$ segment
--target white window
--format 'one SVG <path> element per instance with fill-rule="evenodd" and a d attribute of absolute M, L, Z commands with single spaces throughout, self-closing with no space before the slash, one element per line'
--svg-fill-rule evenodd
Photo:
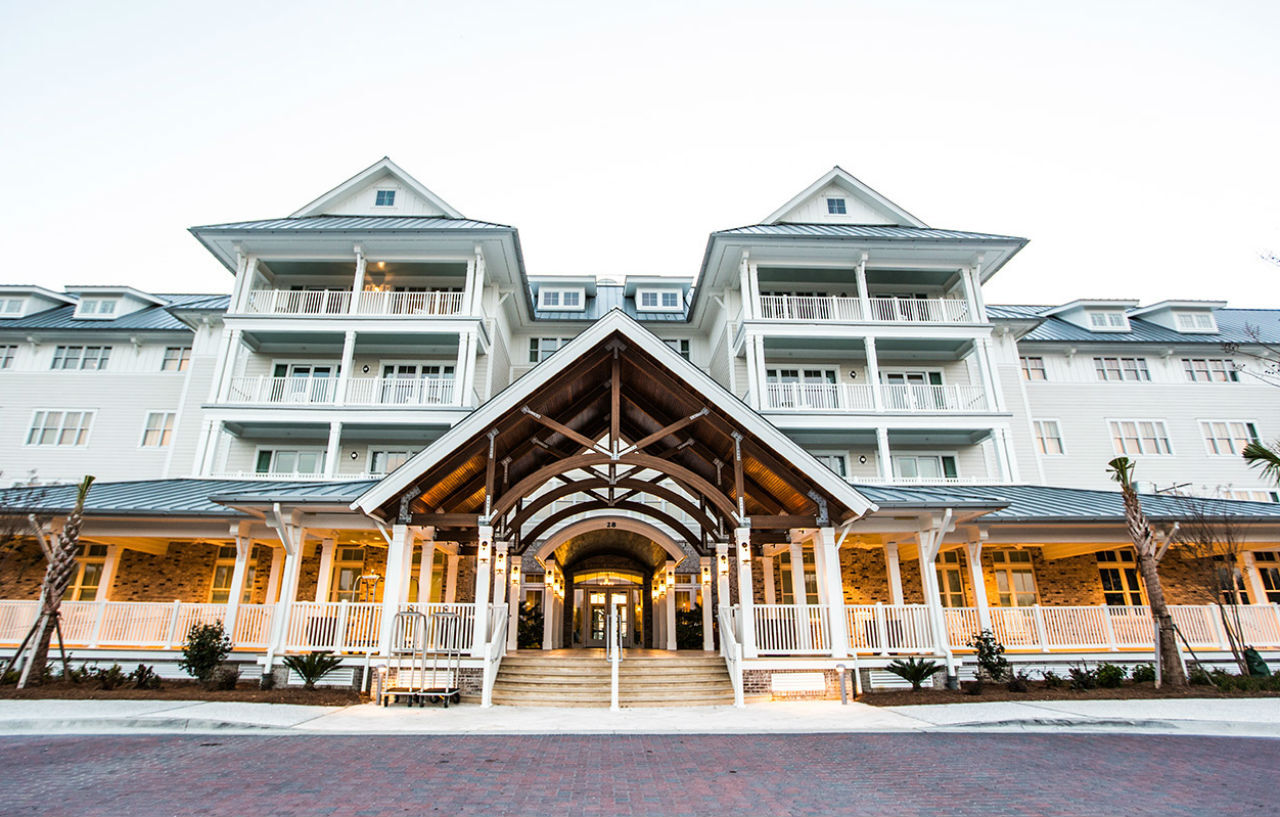
<path fill-rule="evenodd" d="M 1112 332 L 1129 331 L 1128 319 L 1122 311 L 1114 310 L 1087 311 L 1089 326 L 1092 331 L 1105 332 Z"/>
<path fill-rule="evenodd" d="M 376 190 L 375 206 L 382 207 L 391 207 L 395 205 L 396 195 L 396 190 Z"/>
<path fill-rule="evenodd" d="M 584 289 L 548 288 L 544 287 L 539 289 L 539 309 L 554 309 L 572 311 L 580 311 L 584 309 Z"/>
<path fill-rule="evenodd" d="M 387 474 L 393 472 L 406 462 L 412 455 L 410 450 L 370 450 L 370 474 Z"/>
<path fill-rule="evenodd" d="M 690 339 L 664 339 L 663 343 L 687 360 L 690 359 Z"/>
<path fill-rule="evenodd" d="M 1238 372 L 1234 361 L 1227 359 L 1205 358 L 1182 358 L 1185 376 L 1191 382 L 1239 382 Z"/>
<path fill-rule="evenodd" d="M 95 601 L 99 591 L 107 554 L 107 545 L 89 544 L 85 550 L 84 555 L 77 558 L 76 570 L 72 580 L 63 595 L 63 599 L 69 601 Z"/>
<path fill-rule="evenodd" d="M 1256 567 L 1263 586 L 1268 603 L 1280 604 L 1280 552 L 1274 551 L 1255 551 L 1253 554 Z"/>
<path fill-rule="evenodd" d="M 1175 312 L 1175 323 L 1178 331 L 1186 333 L 1214 333 L 1218 331 L 1214 315 L 1210 312 L 1187 311 L 1185 312 Z"/>
<path fill-rule="evenodd" d="M 938 554 L 936 562 L 936 571 L 938 580 L 939 594 L 941 602 L 944 607 L 966 607 L 966 599 L 964 575 L 964 559 L 960 550 L 951 550 Z"/>
<path fill-rule="evenodd" d="M 915 456 L 893 456 L 892 461 L 894 473 L 897 478 L 906 482 L 940 482 L 958 479 L 955 456 L 923 455 Z"/>
<path fill-rule="evenodd" d="M 1052 455 L 1065 454 L 1059 422 L 1056 420 L 1035 420 L 1034 425 L 1037 445 L 1041 454 Z"/>
<path fill-rule="evenodd" d="M 530 338 L 529 363 L 538 363 L 545 360 L 571 340 L 570 338 L 544 337 L 542 338 Z"/>
<path fill-rule="evenodd" d="M 255 471 L 259 474 L 298 475 L 318 475 L 323 473 L 325 464 L 325 451 L 321 449 L 293 449 L 283 450 L 261 449 L 257 454 Z"/>
<path fill-rule="evenodd" d="M 671 289 L 642 289 L 637 291 L 636 301 L 639 311 L 678 311 L 681 307 L 682 295 L 679 290 Z"/>
<path fill-rule="evenodd" d="M 815 453 L 814 458 L 843 479 L 848 477 L 848 460 L 847 455 L 840 453 Z"/>
<path fill-rule="evenodd" d="M 1143 591 L 1137 570 L 1135 552 L 1131 549 L 1098 551 L 1096 556 L 1104 597 L 1104 603 L 1109 606 L 1140 606 L 1144 605 Z"/>
<path fill-rule="evenodd" d="M 1220 489 L 1218 493 L 1221 498 L 1248 501 L 1280 503 L 1280 492 L 1263 490 Z"/>
<path fill-rule="evenodd" d="M 174 412 L 148 412 L 141 443 L 143 448 L 152 448 L 167 447 L 171 441 L 175 416 Z"/>
<path fill-rule="evenodd" d="M 1209 454 L 1220 456 L 1239 456 L 1244 447 L 1250 443 L 1259 441 L 1259 436 L 1254 423 L 1245 421 L 1217 420 L 1202 420 L 1200 424 Z"/>
<path fill-rule="evenodd" d="M 344 547 L 338 549 L 335 555 L 330 595 L 330 601 L 346 601 L 355 602 L 376 600 L 366 597 L 372 587 L 360 579 L 364 574 L 365 549 L 361 547 Z"/>
<path fill-rule="evenodd" d="M 209 602 L 224 604 L 228 602 L 234 571 L 237 552 L 236 545 L 219 547 L 210 591 Z M 257 563 L 255 558 L 250 558 L 247 563 L 241 603 L 250 603 Z"/>
<path fill-rule="evenodd" d="M 11 368 L 17 351 L 17 346 L 10 344 L 8 345 L 0 345 L 0 369 L 6 369 Z"/>
<path fill-rule="evenodd" d="M 1042 381 L 1047 380 L 1047 376 L 1043 357 L 1037 356 L 1024 356 L 1020 358 L 1022 375 L 1024 380 L 1037 380 Z"/>
<path fill-rule="evenodd" d="M 162 363 L 162 371 L 185 371 L 189 365 L 191 353 L 191 347 L 166 347 Z"/>
<path fill-rule="evenodd" d="M 1099 380 L 1108 381 L 1150 381 L 1151 378 L 1146 359 L 1131 357 L 1093 357 L 1095 370 Z"/>
<path fill-rule="evenodd" d="M 118 299 L 110 298 L 88 298 L 80 300 L 76 312 L 76 318 L 109 318 L 114 315 Z"/>
<path fill-rule="evenodd" d="M 1027 550 L 1014 550 L 1010 551 L 994 551 L 992 555 L 993 569 L 995 574 L 997 589 L 997 605 L 1004 607 L 1019 607 L 1034 606 L 1037 602 L 1037 594 L 1032 555 Z"/>
<path fill-rule="evenodd" d="M 24 307 L 24 299 L 16 298 L 0 299 L 0 317 L 13 317 L 21 315 Z"/>
<path fill-rule="evenodd" d="M 104 370 L 107 366 L 112 346 L 56 346 L 51 369 L 58 370 Z"/>
<path fill-rule="evenodd" d="M 1127 455 L 1169 455 L 1173 453 L 1164 420 L 1111 420 L 1109 423 L 1113 439 L 1115 453 Z"/>
<path fill-rule="evenodd" d="M 846 199 L 842 198 L 827 198 L 826 202 L 829 215 L 847 215 Z"/>
<path fill-rule="evenodd" d="M 70 410 L 38 410 L 34 414 L 31 426 L 26 440 L 26 445 L 53 446 L 65 447 L 86 445 L 94 415 L 94 411 Z"/>

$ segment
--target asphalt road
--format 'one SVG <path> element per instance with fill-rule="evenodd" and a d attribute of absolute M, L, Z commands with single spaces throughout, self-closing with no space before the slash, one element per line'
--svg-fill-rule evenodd
<path fill-rule="evenodd" d="M 920 734 L 659 736 L 462 736 L 165 735 L 0 737 L 0 815 L 137 815 L 538 815 L 950 815 L 983 817 L 1017 815 L 1280 815 L 1280 740 L 1168 736 L 932 733 Z"/>

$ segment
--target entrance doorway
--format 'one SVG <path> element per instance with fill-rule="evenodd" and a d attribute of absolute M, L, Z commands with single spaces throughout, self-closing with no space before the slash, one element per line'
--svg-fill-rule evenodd
<path fill-rule="evenodd" d="M 633 625 L 634 613 L 638 606 L 638 590 L 628 589 L 583 587 L 586 611 L 582 643 L 588 647 L 607 647 L 609 614 L 616 611 L 619 625 L 621 647 L 634 647 L 634 629 Z"/>

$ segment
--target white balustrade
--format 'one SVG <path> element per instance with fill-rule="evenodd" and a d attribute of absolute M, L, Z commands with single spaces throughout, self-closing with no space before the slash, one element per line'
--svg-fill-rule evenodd
<path fill-rule="evenodd" d="M 282 646 L 285 651 L 329 650 L 336 652 L 372 652 L 377 650 L 382 604 L 374 602 L 343 602 L 294 602 L 289 605 Z"/>
<path fill-rule="evenodd" d="M 356 312 L 361 315 L 384 315 L 407 316 L 456 315 L 461 314 L 464 300 L 464 293 L 443 291 L 404 292 L 363 291 L 359 293 Z"/>
<path fill-rule="evenodd" d="M 454 378 L 427 378 L 385 377 L 381 378 L 353 378 L 348 381 L 344 404 L 349 405 L 390 405 L 395 406 L 404 405 L 417 406 L 454 404 Z"/>
<path fill-rule="evenodd" d="M 242 376 L 231 378 L 227 399 L 228 403 L 263 404 L 329 404 L 335 402 L 337 379 L 330 377 L 292 377 Z"/>
<path fill-rule="evenodd" d="M 233 642 L 237 647 L 266 649 L 269 643 L 276 604 L 242 604 L 238 606 Z"/>
<path fill-rule="evenodd" d="M 739 707 L 744 706 L 743 668 L 744 652 L 739 629 L 740 623 L 739 608 L 723 605 L 718 609 L 718 625 L 721 656 L 725 659 L 734 694 L 734 706 Z"/>
<path fill-rule="evenodd" d="M 972 321 L 967 302 L 963 299 L 923 299 L 888 297 L 870 298 L 871 317 L 872 321 L 899 322 L 952 323 Z"/>
<path fill-rule="evenodd" d="M 254 290 L 249 293 L 246 311 L 250 313 L 281 315 L 335 315 L 349 312 L 351 297 L 351 290 Z"/>
<path fill-rule="evenodd" d="M 822 654 L 831 652 L 830 631 L 826 605 L 811 605 L 759 604 L 753 605 L 756 647 L 759 655 L 780 654 Z"/>
<path fill-rule="evenodd" d="M 982 386 L 966 385 L 885 384 L 880 387 L 885 410 L 911 412 L 979 412 L 988 410 L 988 402 Z"/>
<path fill-rule="evenodd" d="M 453 650 L 470 651 L 473 644 L 476 607 L 474 603 L 415 603 L 400 605 L 401 612 L 420 612 L 426 615 L 429 629 L 423 642 L 428 651 Z M 413 629 L 415 625 L 411 619 L 402 619 L 405 624 L 405 630 L 392 635 L 393 651 L 397 643 L 407 646 L 412 643 L 415 636 Z M 490 604 L 491 614 L 494 608 Z M 492 614 L 489 620 L 493 621 Z"/>
<path fill-rule="evenodd" d="M 858 298 L 841 296 L 760 296 L 760 317 L 764 319 L 808 321 L 863 321 L 861 304 Z"/>
<path fill-rule="evenodd" d="M 836 411 L 871 411 L 874 406 L 871 386 L 861 384 L 815 383 L 769 383 L 765 385 L 766 408 L 778 410 Z"/>

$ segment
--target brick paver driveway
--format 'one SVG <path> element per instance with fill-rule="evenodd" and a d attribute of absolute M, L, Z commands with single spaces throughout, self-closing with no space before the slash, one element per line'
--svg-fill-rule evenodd
<path fill-rule="evenodd" d="M 933 734 L 882 735 L 389 737 L 196 735 L 0 737 L 0 813 L 19 815 L 372 815 L 435 814 L 466 815 L 828 815 L 1104 815 L 1280 814 L 1276 774 L 1280 767 L 1280 740 L 1103 735 Z"/>

